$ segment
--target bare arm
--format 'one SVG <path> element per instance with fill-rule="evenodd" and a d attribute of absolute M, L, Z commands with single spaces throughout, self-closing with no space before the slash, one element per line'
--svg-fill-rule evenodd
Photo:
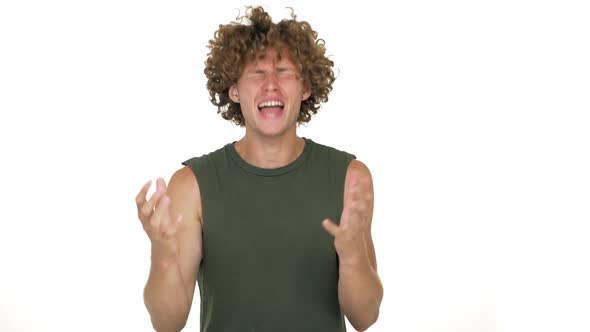
<path fill-rule="evenodd" d="M 346 176 L 343 211 L 339 226 L 327 219 L 323 224 L 327 231 L 335 237 L 335 245 L 339 258 L 339 276 L 338 293 L 340 305 L 345 315 L 357 331 L 364 331 L 376 322 L 383 295 L 383 287 L 377 272 L 377 265 L 375 251 L 371 235 L 371 223 L 373 211 L 373 190 L 371 174 L 366 166 L 359 161 L 353 160 L 350 164 Z"/>
<path fill-rule="evenodd" d="M 344 313 L 357 331 L 365 331 L 378 320 L 379 310 L 383 295 L 383 288 L 376 269 L 365 261 L 359 261 L 358 264 L 352 264 L 348 265 L 341 262 L 339 272 L 339 282 L 338 286 L 339 302 Z"/>
<path fill-rule="evenodd" d="M 200 196 L 197 182 L 193 173 L 188 167 L 183 167 L 172 176 L 167 189 L 163 179 L 157 179 L 157 189 L 149 202 L 145 202 L 145 193 L 149 187 L 145 185 L 137 199 L 139 215 L 145 230 L 151 240 L 151 264 L 150 273 L 144 291 L 144 301 L 151 318 L 154 329 L 159 332 L 179 331 L 185 326 L 191 307 L 195 289 L 198 269 L 202 256 L 202 248 L 200 208 Z M 182 215 L 182 220 L 177 219 Z"/>

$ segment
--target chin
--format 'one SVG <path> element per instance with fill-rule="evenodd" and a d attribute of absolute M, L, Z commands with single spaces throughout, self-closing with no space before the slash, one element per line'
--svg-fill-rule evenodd
<path fill-rule="evenodd" d="M 272 124 L 266 123 L 264 124 L 260 124 L 262 125 L 256 127 L 256 131 L 261 135 L 263 136 L 274 137 L 281 136 L 285 134 L 289 131 L 290 127 L 283 123 L 278 123 Z"/>
<path fill-rule="evenodd" d="M 272 137 L 276 137 L 284 135 L 284 134 L 288 131 L 283 128 L 281 129 L 278 128 L 276 129 L 264 128 L 266 129 L 259 128 L 258 132 L 262 135 L 260 136 Z"/>

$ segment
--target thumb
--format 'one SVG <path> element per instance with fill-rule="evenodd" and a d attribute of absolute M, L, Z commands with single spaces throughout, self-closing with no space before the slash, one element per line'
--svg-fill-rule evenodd
<path fill-rule="evenodd" d="M 339 226 L 337 225 L 329 219 L 326 219 L 322 221 L 322 225 L 327 232 L 334 237 L 336 237 L 340 230 Z"/>

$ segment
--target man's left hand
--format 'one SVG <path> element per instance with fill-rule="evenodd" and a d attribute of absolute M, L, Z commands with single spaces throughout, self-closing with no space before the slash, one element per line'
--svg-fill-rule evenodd
<path fill-rule="evenodd" d="M 341 214 L 340 225 L 336 225 L 331 219 L 326 219 L 321 223 L 327 232 L 333 236 L 336 250 L 340 259 L 340 263 L 355 266 L 369 262 L 367 246 L 367 240 L 370 236 L 370 220 L 372 213 L 373 196 L 372 191 L 372 181 L 370 176 L 364 176 L 357 172 L 351 172 L 345 187 L 345 191 L 342 215 Z"/>

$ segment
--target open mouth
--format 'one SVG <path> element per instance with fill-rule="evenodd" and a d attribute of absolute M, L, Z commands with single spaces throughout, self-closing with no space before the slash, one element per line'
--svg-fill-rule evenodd
<path fill-rule="evenodd" d="M 284 103 L 280 101 L 275 100 L 271 100 L 269 101 L 265 101 L 259 104 L 258 106 L 258 110 L 261 111 L 267 109 L 283 110 L 284 108 Z"/>

